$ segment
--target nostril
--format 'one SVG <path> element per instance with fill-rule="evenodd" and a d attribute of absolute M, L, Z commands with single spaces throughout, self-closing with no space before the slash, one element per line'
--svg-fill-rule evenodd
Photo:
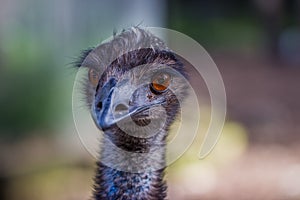
<path fill-rule="evenodd" d="M 128 109 L 128 107 L 126 105 L 122 104 L 118 104 L 115 108 L 115 112 L 120 112 L 129 110 Z"/>
<path fill-rule="evenodd" d="M 99 101 L 96 106 L 97 108 L 101 110 L 102 108 L 102 103 L 103 102 Z"/>

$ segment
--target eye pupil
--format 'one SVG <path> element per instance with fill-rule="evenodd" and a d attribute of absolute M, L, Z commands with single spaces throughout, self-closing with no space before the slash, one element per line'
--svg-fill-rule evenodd
<path fill-rule="evenodd" d="M 166 82 L 167 80 L 166 81 L 167 77 L 165 76 L 161 76 L 160 78 L 159 76 L 158 83 L 162 84 Z"/>
<path fill-rule="evenodd" d="M 99 76 L 97 71 L 93 69 L 90 69 L 89 72 L 89 80 L 93 86 L 96 86 L 97 85 L 99 80 Z"/>
<path fill-rule="evenodd" d="M 151 83 L 152 88 L 156 91 L 161 92 L 165 91 L 168 87 L 170 85 L 171 77 L 169 74 L 165 73 L 161 74 L 159 74 L 155 76 L 154 77 L 152 80 L 152 85 Z"/>

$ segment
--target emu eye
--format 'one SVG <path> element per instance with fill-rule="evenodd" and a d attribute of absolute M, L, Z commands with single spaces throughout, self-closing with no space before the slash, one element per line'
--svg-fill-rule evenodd
<path fill-rule="evenodd" d="M 152 79 L 151 83 L 151 87 L 154 91 L 159 92 L 164 92 L 169 86 L 171 82 L 171 78 L 170 74 L 166 73 L 162 73 L 155 75 Z"/>
<path fill-rule="evenodd" d="M 89 80 L 92 85 L 96 87 L 98 83 L 99 79 L 99 75 L 97 71 L 94 69 L 90 69 L 88 74 Z"/>

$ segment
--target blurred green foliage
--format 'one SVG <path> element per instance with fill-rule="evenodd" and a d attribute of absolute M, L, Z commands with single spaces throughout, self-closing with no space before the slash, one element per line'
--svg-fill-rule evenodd
<path fill-rule="evenodd" d="M 55 74 L 56 64 L 50 51 L 45 51 L 45 46 L 40 44 L 39 41 L 28 36 L 25 31 L 14 33 L 14 37 L 11 37 L 10 40 L 4 41 L 4 45 L 5 49 L 1 49 L 1 56 L 0 101 L 1 112 L 0 119 L 0 128 L 1 133 L 8 136 L 12 136 L 21 134 L 31 130 L 48 127 L 50 122 L 49 118 L 53 117 L 56 110 L 53 105 L 55 98 L 53 88 L 55 84 Z"/>
<path fill-rule="evenodd" d="M 219 18 L 215 18 L 204 20 L 185 18 L 181 20 L 174 20 L 173 26 L 177 28 L 177 30 L 184 32 L 188 35 L 195 39 L 203 45 L 211 49 L 215 48 L 232 49 L 256 49 L 261 46 L 259 46 L 259 42 L 261 41 L 262 31 L 256 23 L 256 22 L 250 19 L 243 19 Z"/>
<path fill-rule="evenodd" d="M 112 33 L 112 28 L 102 29 L 111 21 L 105 19 L 99 20 L 100 9 L 103 2 L 95 1 L 88 3 L 80 1 L 64 1 L 56 0 L 52 1 L 40 0 L 27 0 L 25 1 L 13 0 L 8 3 L 4 1 L 0 3 L 0 109 L 1 113 L 0 118 L 0 137 L 15 139 L 32 134 L 41 134 L 54 133 L 72 119 L 71 109 L 71 98 L 73 81 L 77 70 L 72 68 L 72 62 L 74 62 L 82 49 L 98 44 L 108 33 Z"/>

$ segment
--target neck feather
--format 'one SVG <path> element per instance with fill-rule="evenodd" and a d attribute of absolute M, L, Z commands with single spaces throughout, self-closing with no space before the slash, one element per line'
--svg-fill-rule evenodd
<path fill-rule="evenodd" d="M 166 198 L 166 191 L 167 187 L 164 179 L 165 159 L 165 140 L 164 133 L 160 133 L 148 143 L 153 145 L 146 145 L 144 149 L 140 149 L 135 152 L 124 150 L 116 146 L 106 134 L 103 139 L 102 142 L 99 161 L 97 162 L 97 166 L 94 189 L 94 200 L 111 199 L 145 199 L 162 200 Z"/>

